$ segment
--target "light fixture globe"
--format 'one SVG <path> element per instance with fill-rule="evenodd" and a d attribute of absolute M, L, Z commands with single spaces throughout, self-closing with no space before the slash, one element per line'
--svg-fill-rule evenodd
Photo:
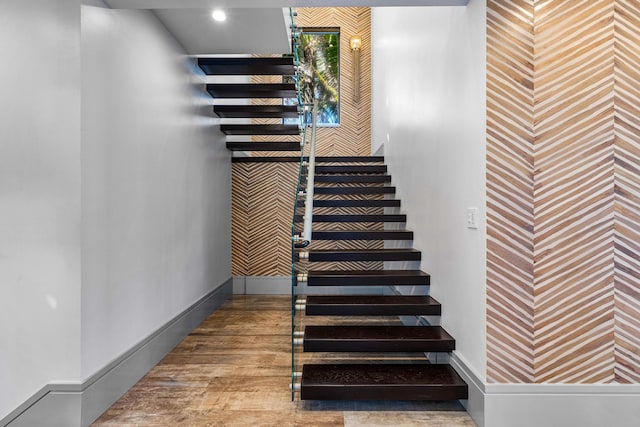
<path fill-rule="evenodd" d="M 211 15 L 213 20 L 214 20 L 217 22 L 225 22 L 227 17 L 226 14 L 223 10 L 217 9 L 213 11 Z"/>

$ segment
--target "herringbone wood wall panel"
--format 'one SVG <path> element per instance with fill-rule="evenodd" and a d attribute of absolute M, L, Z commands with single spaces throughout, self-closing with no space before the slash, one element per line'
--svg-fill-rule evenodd
<path fill-rule="evenodd" d="M 638 88 L 640 61 L 640 3 L 636 1 L 539 1 L 517 2 L 489 0 L 487 26 L 487 133 L 488 332 L 487 376 L 491 382 L 603 383 L 640 381 L 640 95 Z"/>

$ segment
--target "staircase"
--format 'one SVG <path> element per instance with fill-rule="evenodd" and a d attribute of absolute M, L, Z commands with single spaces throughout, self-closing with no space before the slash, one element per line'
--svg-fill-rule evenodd
<path fill-rule="evenodd" d="M 297 288 L 308 296 L 297 295 L 296 308 L 300 310 L 295 342 L 298 359 L 304 361 L 297 389 L 302 400 L 455 400 L 467 398 L 467 385 L 450 365 L 432 363 L 425 354 L 449 352 L 455 349 L 455 339 L 439 325 L 424 324 L 425 315 L 431 320 L 441 314 L 441 304 L 426 294 L 431 278 L 417 266 L 421 259 L 421 252 L 409 247 L 414 233 L 405 229 L 406 215 L 398 213 L 400 201 L 394 198 L 395 189 L 381 157 L 335 158 L 317 158 L 312 243 L 306 248 L 297 250 L 298 268 L 306 273 L 300 273 Z M 421 291 L 425 295 L 402 295 L 396 290 L 402 286 Z"/>
<path fill-rule="evenodd" d="M 219 126 L 224 134 L 234 137 L 239 136 L 244 140 L 231 140 L 227 137 L 226 146 L 231 151 L 289 151 L 300 152 L 300 130 L 299 125 L 282 124 L 282 118 L 299 118 L 298 105 L 283 105 L 283 98 L 297 98 L 295 83 L 282 83 L 284 76 L 295 76 L 294 58 L 290 57 L 217 57 L 215 58 L 198 58 L 198 65 L 207 76 L 218 76 L 222 79 L 226 76 L 272 76 L 279 83 L 209 83 L 206 87 L 207 92 L 216 100 L 213 109 L 215 114 L 225 122 Z M 257 141 L 255 136 L 298 136 L 281 140 Z M 242 105 L 231 100 L 245 100 Z"/>

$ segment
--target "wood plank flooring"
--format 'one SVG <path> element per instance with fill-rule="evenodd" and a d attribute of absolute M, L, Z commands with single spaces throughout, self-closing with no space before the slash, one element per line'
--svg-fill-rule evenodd
<path fill-rule="evenodd" d="M 475 426 L 468 414 L 457 405 L 416 402 L 349 402 L 291 401 L 290 382 L 290 296 L 234 296 L 207 319 L 92 425 L 97 427 L 116 426 L 140 427 L 165 426 L 276 426 L 280 427 L 297 426 L 440 426 L 444 427 Z"/>

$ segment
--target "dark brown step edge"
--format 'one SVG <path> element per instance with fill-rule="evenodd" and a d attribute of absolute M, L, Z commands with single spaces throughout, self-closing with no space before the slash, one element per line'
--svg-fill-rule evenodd
<path fill-rule="evenodd" d="M 312 232 L 312 238 L 315 240 L 413 240 L 413 232 L 405 230 L 392 231 L 390 230 L 379 231 L 359 230 L 320 230 Z"/>
<path fill-rule="evenodd" d="M 207 91 L 213 98 L 292 98 L 297 96 L 295 85 L 291 84 L 233 84 L 229 83 L 221 84 L 206 84 Z"/>
<path fill-rule="evenodd" d="M 237 163 L 263 163 L 286 162 L 300 162 L 300 156 L 281 156 L 275 157 L 253 156 L 251 157 L 240 157 L 232 158 L 232 162 Z M 330 157 L 323 156 L 321 157 L 316 157 L 316 163 L 329 162 L 344 162 L 355 163 L 359 162 L 363 163 L 376 162 L 384 162 L 384 157 L 380 156 L 366 157 L 354 156 L 348 157 L 350 156 Z M 308 160 L 308 156 L 304 156 L 304 160 Z M 365 160 L 370 159 L 372 160 Z"/>
<path fill-rule="evenodd" d="M 384 165 L 316 165 L 315 170 L 315 174 L 325 174 L 329 173 L 338 174 L 350 174 L 373 173 L 386 173 L 388 168 Z"/>
<path fill-rule="evenodd" d="M 300 399 L 305 400 L 404 400 L 417 401 L 456 400 L 468 398 L 468 386 L 450 365 L 412 364 L 308 364 L 303 366 Z"/>
<path fill-rule="evenodd" d="M 206 75 L 291 75 L 295 74 L 294 61 L 292 57 L 238 57 L 230 58 L 221 57 L 217 58 L 198 58 L 198 65 Z"/>
<path fill-rule="evenodd" d="M 298 117 L 297 105 L 213 105 L 214 113 L 221 118 L 294 118 Z"/>
<path fill-rule="evenodd" d="M 340 262 L 371 261 L 417 261 L 421 260 L 421 252 L 410 247 L 405 249 L 354 249 L 334 250 L 330 249 L 326 250 L 310 250 L 308 256 L 309 262 L 329 262 L 336 261 Z"/>
<path fill-rule="evenodd" d="M 352 195 L 359 194 L 394 194 L 396 191 L 395 187 L 391 186 L 360 186 L 356 187 L 314 187 L 314 194 Z"/>
<path fill-rule="evenodd" d="M 354 174 L 352 175 L 319 175 L 315 177 L 315 182 L 318 183 L 387 183 L 391 182 L 391 175 L 362 175 Z"/>
<path fill-rule="evenodd" d="M 220 131 L 228 135 L 299 135 L 299 129 L 297 125 L 269 124 L 260 124 L 256 125 L 246 124 L 227 124 L 223 125 L 220 125 Z"/>
<path fill-rule="evenodd" d="M 307 282 L 308 286 L 375 286 L 396 285 L 400 286 L 405 285 L 430 285 L 430 276 L 425 272 L 418 270 L 335 270 L 326 271 L 309 270 L 307 274 Z"/>
<path fill-rule="evenodd" d="M 320 326 L 305 326 L 303 346 L 305 352 L 448 352 L 455 350 L 455 340 L 441 326 L 382 326 L 360 325 L 351 326 L 337 325 L 324 325 Z"/>
<path fill-rule="evenodd" d="M 291 142 L 241 142 L 227 141 L 226 145 L 229 150 L 236 151 L 300 151 L 300 143 L 295 141 Z"/>
<path fill-rule="evenodd" d="M 313 206 L 318 208 L 327 207 L 339 208 L 342 207 L 401 207 L 401 201 L 394 199 L 369 200 L 365 199 L 340 199 L 330 199 L 314 200 Z M 298 206 L 304 206 L 305 202 L 304 200 L 298 200 Z"/>
<path fill-rule="evenodd" d="M 332 215 L 318 214 L 313 216 L 313 222 L 342 222 L 389 222 L 402 223 L 406 222 L 406 215 L 402 214 L 396 215 L 383 215 L 385 214 L 377 215 Z M 302 221 L 302 215 L 298 215 L 295 220 Z"/>
<path fill-rule="evenodd" d="M 441 304 L 430 296 L 406 295 L 391 295 L 387 296 L 377 295 L 311 295 L 306 297 L 305 311 L 306 315 L 320 316 L 324 315 L 331 316 L 361 316 L 378 315 L 382 316 L 393 315 L 422 315 L 437 316 L 441 315 Z"/>

